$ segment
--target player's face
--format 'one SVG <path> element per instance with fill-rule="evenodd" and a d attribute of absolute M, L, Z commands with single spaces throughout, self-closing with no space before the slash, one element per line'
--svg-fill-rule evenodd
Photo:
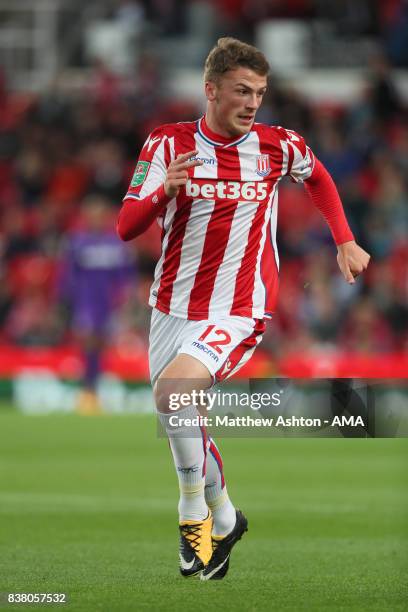
<path fill-rule="evenodd" d="M 248 68 L 240 67 L 225 73 L 218 83 L 206 82 L 206 95 L 209 102 L 207 116 L 210 120 L 209 128 L 221 135 L 230 137 L 243 135 L 250 131 L 254 122 L 256 113 L 261 104 L 267 85 L 267 76 L 261 76 Z"/>

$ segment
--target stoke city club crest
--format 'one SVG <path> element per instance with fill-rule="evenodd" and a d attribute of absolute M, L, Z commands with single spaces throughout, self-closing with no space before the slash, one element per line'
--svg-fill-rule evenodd
<path fill-rule="evenodd" d="M 262 154 L 257 156 L 256 161 L 256 172 L 259 176 L 266 177 L 271 171 L 269 160 L 269 155 L 267 154 Z"/>

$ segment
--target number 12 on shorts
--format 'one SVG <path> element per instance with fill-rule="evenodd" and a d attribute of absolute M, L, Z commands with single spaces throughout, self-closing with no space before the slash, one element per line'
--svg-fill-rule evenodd
<path fill-rule="evenodd" d="M 213 329 L 216 327 L 214 324 L 208 326 L 198 340 L 200 341 L 204 341 L 217 352 L 221 355 L 223 350 L 220 346 L 228 345 L 231 341 L 231 337 L 229 333 L 222 329 Z M 213 340 L 209 341 L 205 339 L 211 334 L 213 336 L 218 336 L 218 338 Z"/>

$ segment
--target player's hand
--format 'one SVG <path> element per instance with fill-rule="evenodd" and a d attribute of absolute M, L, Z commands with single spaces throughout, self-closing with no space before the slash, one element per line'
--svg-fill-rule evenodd
<path fill-rule="evenodd" d="M 182 186 L 185 186 L 189 178 L 188 169 L 196 166 L 200 166 L 204 163 L 200 160 L 189 160 L 199 152 L 197 150 L 193 150 L 186 153 L 180 154 L 168 166 L 166 178 L 164 185 L 164 189 L 167 196 L 173 198 L 177 196 Z"/>
<path fill-rule="evenodd" d="M 350 241 L 338 246 L 337 262 L 342 273 L 346 281 L 350 284 L 355 284 L 355 278 L 364 271 L 367 267 L 370 259 L 370 255 L 353 241 Z"/>

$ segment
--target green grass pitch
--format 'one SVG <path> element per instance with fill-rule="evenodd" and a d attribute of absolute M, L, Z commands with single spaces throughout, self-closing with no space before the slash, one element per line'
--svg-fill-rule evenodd
<path fill-rule="evenodd" d="M 66 592 L 70 602 L 65 606 L 46 606 L 74 611 L 185 610 L 292 611 L 369 610 L 393 612 L 408 609 L 407 571 L 408 567 L 408 490 L 407 439 L 372 440 L 352 439 L 222 439 L 220 443 L 230 495 L 249 517 L 249 530 L 232 555 L 230 571 L 225 581 L 203 583 L 195 579 L 185 580 L 178 575 L 177 483 L 166 441 L 156 437 L 155 420 L 150 416 L 103 416 L 97 417 L 61 416 L 27 417 L 8 411 L 0 415 L 0 592 Z M 0 610 L 32 609 L 44 606 L 0 605 Z"/>

